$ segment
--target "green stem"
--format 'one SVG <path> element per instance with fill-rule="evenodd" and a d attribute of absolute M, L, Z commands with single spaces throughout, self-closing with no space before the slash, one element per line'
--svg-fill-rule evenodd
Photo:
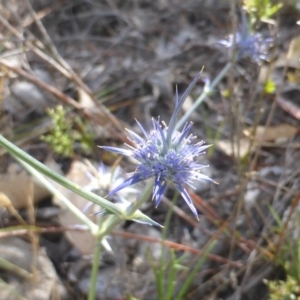
<path fill-rule="evenodd" d="M 136 200 L 129 205 L 126 211 L 127 216 L 130 218 L 130 216 L 134 215 L 134 214 L 150 197 L 152 193 L 154 184 L 154 180 L 152 177 L 148 182 L 146 186 L 143 191 Z"/>
<path fill-rule="evenodd" d="M 116 227 L 116 226 L 124 220 L 114 215 L 110 215 L 101 225 L 97 234 L 96 245 L 94 256 L 92 269 L 90 282 L 91 282 L 89 291 L 88 300 L 96 300 L 96 287 L 99 268 L 99 263 L 101 251 L 101 247 L 100 244 L 103 238 L 110 233 L 112 229 Z M 152 192 L 154 181 L 152 178 L 147 184 L 143 191 L 137 199 L 129 207 L 126 212 L 128 218 L 135 215 L 134 214 L 139 207 L 148 200 Z"/>
<path fill-rule="evenodd" d="M 95 235 L 96 234 L 98 230 L 98 226 L 94 223 L 74 205 L 59 191 L 40 173 L 37 171 L 32 167 L 20 159 L 18 158 L 16 159 L 22 164 L 24 168 L 36 178 L 40 181 L 40 182 L 47 190 L 64 204 L 67 208 L 70 211 L 83 223 L 88 227 L 93 235 Z"/>
<path fill-rule="evenodd" d="M 213 249 L 216 246 L 217 242 L 216 240 L 213 240 L 206 248 L 204 252 L 200 258 L 199 259 L 194 268 L 192 269 L 187 277 L 184 282 L 177 296 L 176 295 L 176 299 L 180 300 L 183 299 L 187 292 L 189 287 L 191 286 L 192 282 L 194 279 L 196 274 L 205 262 L 208 255 Z"/>
<path fill-rule="evenodd" d="M 27 271 L 28 270 L 23 269 L 17 265 L 16 265 L 5 259 L 1 257 L 0 258 L 0 268 L 9 272 L 11 272 L 22 277 L 26 279 L 32 279 L 33 275 Z"/>
<path fill-rule="evenodd" d="M 29 300 L 21 295 L 20 294 L 12 285 L 10 285 L 0 278 L 0 287 L 2 284 L 1 290 L 6 289 L 10 292 L 10 295 L 9 294 L 10 300 L 11 299 L 27 300 Z M 11 296 L 13 296 L 14 297 L 10 297 Z"/>
<path fill-rule="evenodd" d="M 149 198 L 152 192 L 154 183 L 154 179 L 150 179 L 142 192 L 135 201 L 131 204 L 130 204 L 126 210 L 126 219 L 134 219 L 134 214 Z M 117 225 L 123 221 L 123 219 L 121 219 L 115 216 L 109 216 L 106 220 L 101 226 L 99 230 L 98 234 L 102 239 L 105 235 L 109 234 L 112 229 Z"/>
<path fill-rule="evenodd" d="M 170 281 L 171 278 L 168 278 L 168 272 L 167 263 L 165 262 L 166 256 L 165 258 L 166 247 L 164 243 L 163 243 L 161 247 L 160 266 L 158 269 L 158 274 L 157 274 L 159 286 L 158 285 L 158 290 L 160 299 L 168 299 L 166 300 L 172 299 L 173 293 L 173 288 L 172 290 L 168 289 L 166 294 L 165 290 L 165 283 L 169 280 L 168 286 L 171 287 L 172 285 Z M 173 208 L 177 201 L 179 196 L 178 192 L 175 192 L 172 202 L 172 204 L 169 208 L 165 219 L 164 226 L 162 233 L 162 240 L 165 241 L 166 239 L 169 228 L 170 223 L 173 212 Z M 171 263 L 171 270 L 173 266 L 173 260 Z M 166 295 L 167 294 L 166 298 L 162 295 Z"/>
<path fill-rule="evenodd" d="M 96 298 L 96 290 L 98 274 L 99 269 L 99 265 L 101 253 L 101 248 L 102 236 L 98 235 L 96 239 L 96 243 L 93 257 L 93 261 L 91 273 L 90 285 L 88 297 L 88 300 L 95 300 Z"/>
<path fill-rule="evenodd" d="M 176 128 L 178 129 L 183 126 L 183 125 L 187 120 L 190 116 L 197 108 L 206 98 L 208 96 L 209 96 L 216 86 L 224 77 L 228 72 L 232 66 L 232 62 L 228 62 L 209 86 L 204 89 L 202 93 L 197 99 L 194 103 L 189 109 L 182 117 L 177 123 Z"/>
<path fill-rule="evenodd" d="M 91 192 L 84 190 L 78 185 L 57 174 L 38 161 L 22 150 L 9 141 L 0 134 L 0 145 L 4 148 L 14 156 L 20 159 L 28 164 L 41 173 L 62 185 L 63 186 L 77 194 L 102 207 L 108 211 L 123 218 L 123 213 L 116 205 L 101 197 Z"/>
<path fill-rule="evenodd" d="M 25 169 L 36 178 L 37 178 L 44 187 L 49 190 L 49 192 L 62 202 L 68 210 L 72 212 L 80 221 L 88 227 L 92 235 L 96 236 L 98 231 L 99 230 L 97 225 L 93 222 L 80 210 L 71 202 L 45 178 L 42 174 L 37 171 L 32 167 L 23 161 L 18 158 L 15 158 L 20 162 L 18 163 L 22 164 Z M 102 242 L 103 247 L 108 251 L 111 251 L 111 248 L 109 244 L 105 238 Z"/>

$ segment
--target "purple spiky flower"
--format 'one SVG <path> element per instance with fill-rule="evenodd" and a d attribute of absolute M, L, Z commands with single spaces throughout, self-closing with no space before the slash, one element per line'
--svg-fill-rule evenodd
<path fill-rule="evenodd" d="M 268 57 L 268 51 L 270 44 L 273 40 L 270 38 L 265 38 L 259 33 L 252 33 L 250 29 L 249 23 L 244 13 L 242 13 L 242 22 L 237 32 L 229 36 L 228 40 L 222 40 L 218 42 L 226 47 L 232 49 L 235 45 L 236 55 L 236 59 L 239 60 L 248 57 L 257 63 L 259 63 L 263 60 L 266 60 Z"/>
<path fill-rule="evenodd" d="M 196 136 L 190 133 L 193 123 L 186 123 L 181 132 L 176 130 L 176 122 L 178 114 L 187 96 L 196 83 L 200 76 L 200 72 L 187 89 L 179 100 L 177 88 L 176 91 L 176 102 L 175 109 L 168 126 L 158 118 L 158 120 L 152 119 L 153 127 L 151 131 L 147 132 L 137 120 L 137 123 L 145 137 L 141 137 L 130 130 L 127 130 L 131 137 L 134 146 L 127 145 L 129 150 L 106 146 L 100 147 L 106 150 L 135 158 L 139 163 L 134 173 L 126 180 L 108 194 L 111 195 L 126 187 L 155 176 L 153 191 L 153 198 L 158 206 L 167 187 L 167 182 L 172 182 L 175 186 L 190 208 L 197 219 L 198 214 L 188 193 L 185 188 L 186 185 L 193 187 L 193 180 L 199 180 L 214 181 L 200 172 L 202 168 L 206 167 L 195 160 L 196 157 L 205 153 L 204 150 L 210 146 L 204 145 L 203 141 L 195 143 Z"/>

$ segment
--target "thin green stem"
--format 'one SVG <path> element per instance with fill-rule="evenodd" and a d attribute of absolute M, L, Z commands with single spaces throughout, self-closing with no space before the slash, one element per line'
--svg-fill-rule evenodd
<path fill-rule="evenodd" d="M 176 265 L 178 264 L 175 253 L 174 249 L 171 249 L 171 253 L 170 251 L 171 257 L 171 264 L 169 272 L 168 284 L 167 289 L 167 295 L 166 300 L 170 300 L 174 299 L 174 292 L 176 277 Z"/>
<path fill-rule="evenodd" d="M 190 116 L 197 108 L 206 98 L 206 97 L 210 95 L 219 82 L 223 79 L 230 69 L 233 63 L 232 62 L 228 62 L 209 86 L 205 88 L 204 89 L 202 93 L 190 108 L 182 117 L 177 123 L 176 128 L 177 129 L 181 128 Z"/>
<path fill-rule="evenodd" d="M 176 298 L 176 299 L 180 300 L 183 299 L 183 298 L 187 292 L 189 287 L 190 287 L 192 282 L 194 279 L 196 274 L 204 263 L 205 263 L 207 257 L 213 249 L 217 243 L 216 239 L 207 246 L 204 252 L 201 257 L 196 264 L 192 271 L 190 272 L 182 286 Z"/>
<path fill-rule="evenodd" d="M 90 285 L 88 297 L 88 300 L 95 300 L 96 298 L 96 290 L 98 274 L 99 269 L 99 265 L 101 253 L 101 248 L 102 236 L 100 235 L 98 235 L 96 239 L 96 243 L 93 257 L 93 261 L 91 273 Z"/>
<path fill-rule="evenodd" d="M 165 262 L 166 256 L 165 258 L 166 247 L 164 243 L 163 243 L 161 247 L 162 247 L 160 259 L 160 266 L 158 272 L 158 282 L 160 286 L 159 285 L 158 291 L 164 291 L 166 281 L 169 280 L 168 284 L 169 288 L 173 285 L 169 281 L 172 280 L 172 276 L 168 277 L 167 279 L 169 269 L 168 271 L 167 265 L 169 265 Z M 176 204 L 179 196 L 178 192 L 175 192 L 172 202 L 172 204 L 169 208 L 165 219 L 164 226 L 162 234 L 162 240 L 165 241 L 166 239 L 173 212 L 173 208 Z M 172 299 L 173 293 L 173 289 L 171 292 L 168 288 L 167 293 L 168 294 L 166 298 L 167 300 Z M 171 261 L 171 265 L 169 274 L 171 274 L 172 270 L 173 266 L 174 267 L 172 259 Z M 166 293 L 165 292 L 161 295 L 165 295 Z"/>
<path fill-rule="evenodd" d="M 22 150 L 9 141 L 0 134 L 0 145 L 4 148 L 14 156 L 20 159 L 28 164 L 41 173 L 62 185 L 63 186 L 77 194 L 102 207 L 108 211 L 112 213 L 121 217 L 122 219 L 123 215 L 121 209 L 111 202 L 91 192 L 84 190 L 78 185 L 57 174 L 38 161 Z"/>
<path fill-rule="evenodd" d="M 5 289 L 7 289 L 10 293 L 11 295 L 8 296 L 13 296 L 13 299 L 26 300 L 27 300 L 29 299 L 24 297 L 18 292 L 17 292 L 15 288 L 7 283 L 3 280 L 0 277 L 0 286 L 4 286 L 0 288 L 2 289 L 0 290 Z"/>
<path fill-rule="evenodd" d="M 20 159 L 18 157 L 17 159 L 29 173 L 31 173 L 47 190 L 64 204 L 67 208 L 70 211 L 83 223 L 88 227 L 93 235 L 95 235 L 96 234 L 98 230 L 98 226 L 94 223 L 80 210 L 74 205 L 59 191 L 40 173 L 37 171 L 32 167 Z"/>
<path fill-rule="evenodd" d="M 137 201 L 132 202 L 131 205 L 129 205 L 126 211 L 127 216 L 129 217 L 133 215 L 150 197 L 152 193 L 154 184 L 154 180 L 152 177 L 148 182 L 146 186 L 143 191 L 136 200 Z"/>
<path fill-rule="evenodd" d="M 101 225 L 97 233 L 97 237 L 96 242 L 97 242 L 94 254 L 93 264 L 92 269 L 91 278 L 90 282 L 91 282 L 89 293 L 88 300 L 95 300 L 96 292 L 96 286 L 99 268 L 99 263 L 101 251 L 100 243 L 101 243 L 103 238 L 110 233 L 112 229 L 116 227 L 116 226 L 124 220 L 114 215 L 110 215 Z M 134 217 L 134 214 L 142 204 L 146 202 L 149 198 L 152 192 L 154 181 L 152 178 L 147 184 L 143 191 L 133 204 L 129 206 L 126 212 L 128 218 Z"/>
<path fill-rule="evenodd" d="M 177 202 L 179 197 L 179 193 L 176 191 L 173 197 L 171 205 L 169 208 L 165 219 L 164 226 L 162 233 L 162 240 L 166 240 L 166 238 L 169 228 L 171 220 L 171 218 L 173 214 L 173 209 Z M 163 243 L 163 247 L 165 248 L 165 246 Z"/>
<path fill-rule="evenodd" d="M 47 189 L 49 190 L 49 192 L 62 202 L 68 210 L 72 212 L 80 221 L 88 227 L 92 235 L 96 236 L 96 235 L 98 231 L 98 226 L 93 222 L 80 210 L 71 202 L 45 178 L 42 174 L 37 171 L 32 167 L 20 159 L 16 157 L 17 160 L 22 164 L 25 169 L 37 179 L 38 179 L 43 186 Z M 105 238 L 103 241 L 102 239 L 102 244 L 107 251 L 111 251 L 111 248 L 109 244 Z"/>
<path fill-rule="evenodd" d="M 154 181 L 153 179 L 150 179 L 142 192 L 136 200 L 131 204 L 130 204 L 126 210 L 126 219 L 133 219 L 134 221 L 134 215 L 137 210 L 148 200 L 152 192 Z M 102 238 L 106 235 L 110 233 L 110 232 L 113 228 L 124 220 L 119 218 L 115 216 L 109 216 L 101 226 L 99 230 L 98 235 Z"/>
<path fill-rule="evenodd" d="M 11 272 L 22 277 L 26 279 L 32 279 L 33 275 L 27 271 L 28 270 L 23 269 L 17 265 L 16 265 L 5 259 L 1 257 L 0 258 L 0 268 L 7 271 Z"/>

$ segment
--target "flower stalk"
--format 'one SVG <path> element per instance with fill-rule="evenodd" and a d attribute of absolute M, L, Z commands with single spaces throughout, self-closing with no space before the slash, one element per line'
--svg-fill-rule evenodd
<path fill-rule="evenodd" d="M 79 220 L 89 228 L 90 232 L 95 236 L 98 230 L 98 226 L 93 222 L 80 210 L 52 185 L 50 181 L 48 180 L 40 173 L 35 169 L 20 159 L 16 158 L 19 163 L 44 186 L 51 194 L 55 196 L 65 205 L 67 209 L 73 213 Z"/>
<path fill-rule="evenodd" d="M 101 252 L 101 247 L 100 243 L 102 243 L 104 237 L 110 233 L 112 229 L 122 222 L 123 220 L 118 217 L 114 215 L 110 215 L 101 225 L 99 221 L 99 227 L 98 231 L 96 235 L 96 240 L 97 244 L 96 244 L 93 258 L 93 262 L 90 282 L 90 286 L 88 300 L 95 300 L 97 280 L 99 268 L 99 264 Z M 143 191 L 133 204 L 129 205 L 126 211 L 128 219 L 135 219 L 135 214 L 142 205 L 150 198 L 154 183 L 153 179 L 149 181 Z"/>
<path fill-rule="evenodd" d="M 212 83 L 205 87 L 201 94 L 194 103 L 184 115 L 177 123 L 176 128 L 181 128 L 190 116 L 205 99 L 213 92 L 215 88 L 228 73 L 234 63 L 244 58 L 249 57 L 253 62 L 259 63 L 263 60 L 266 60 L 268 56 L 267 54 L 269 45 L 272 40 L 270 38 L 264 39 L 260 34 L 251 32 L 249 22 L 246 17 L 244 13 L 242 13 L 242 20 L 241 24 L 239 28 L 235 33 L 230 35 L 228 40 L 223 40 L 219 41 L 219 43 L 232 50 L 232 58 L 224 67 L 212 82 Z"/>
<path fill-rule="evenodd" d="M 203 91 L 193 104 L 189 109 L 181 118 L 177 123 L 176 125 L 176 129 L 180 129 L 183 125 L 188 119 L 191 115 L 207 97 L 213 92 L 215 88 L 228 73 L 232 66 L 234 62 L 228 62 L 216 77 L 212 82 L 212 83 L 205 87 Z"/>
<path fill-rule="evenodd" d="M 39 172 L 63 186 L 77 194 L 102 207 L 108 211 L 112 213 L 121 217 L 122 219 L 124 212 L 114 204 L 111 202 L 91 192 L 84 190 L 78 185 L 72 182 L 60 175 L 54 172 L 47 167 L 19 148 L 5 138 L 0 134 L 0 145 L 4 148 L 14 156 L 20 159 L 25 162 Z"/>

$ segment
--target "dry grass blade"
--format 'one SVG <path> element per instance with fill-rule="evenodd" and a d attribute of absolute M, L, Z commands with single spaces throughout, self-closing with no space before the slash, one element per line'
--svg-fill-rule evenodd
<path fill-rule="evenodd" d="M 97 107 L 90 108 L 90 107 L 87 108 L 82 105 L 72 98 L 68 96 L 54 87 L 43 81 L 39 80 L 36 76 L 32 75 L 25 71 L 17 67 L 12 66 L 10 63 L 2 59 L 0 60 L 0 64 L 31 82 L 42 88 L 58 98 L 58 99 L 80 111 L 94 122 L 101 125 L 106 125 L 107 130 L 111 132 L 111 134 L 116 136 L 122 141 L 128 140 L 125 134 L 124 126 L 121 126 L 120 122 L 109 112 L 105 106 L 98 104 Z M 110 123 L 115 126 L 113 127 L 106 124 Z"/>

